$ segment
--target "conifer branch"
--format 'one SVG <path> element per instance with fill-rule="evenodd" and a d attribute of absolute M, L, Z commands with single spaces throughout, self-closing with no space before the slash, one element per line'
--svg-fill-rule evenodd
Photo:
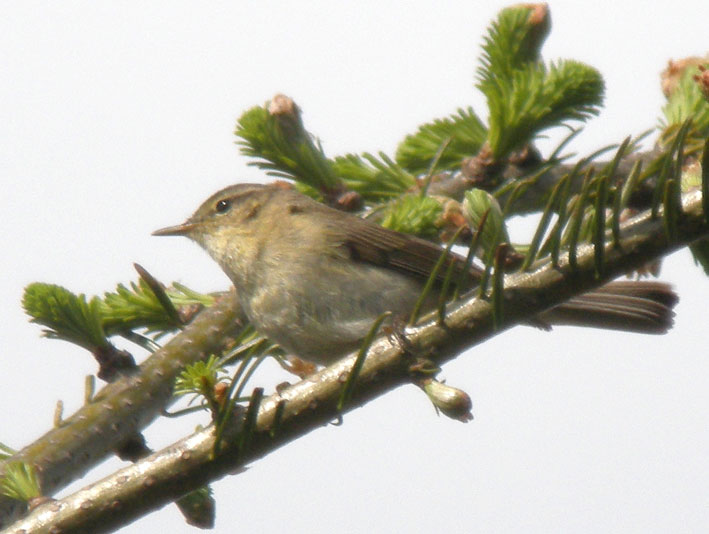
<path fill-rule="evenodd" d="M 338 417 L 343 381 L 357 360 L 357 354 L 353 354 L 311 377 L 265 399 L 255 394 L 251 407 L 258 406 L 258 413 L 251 409 L 233 422 L 222 435 L 222 443 L 216 456 L 213 428 L 205 429 L 62 500 L 40 506 L 12 526 L 13 531 L 50 532 L 50 528 L 88 533 L 107 532 L 171 501 L 209 481 L 222 477 Z M 435 363 L 440 364 L 453 358 L 464 350 L 576 295 L 589 290 L 628 270 L 709 235 L 709 225 L 702 210 L 702 197 L 698 190 L 684 196 L 674 235 L 677 239 L 669 242 L 664 223 L 665 213 L 654 219 L 649 210 L 622 224 L 619 248 L 606 241 L 602 273 L 598 277 L 597 256 L 593 246 L 584 246 L 578 251 L 576 268 L 572 268 L 567 257 L 562 257 L 558 269 L 547 262 L 533 272 L 508 276 L 504 288 L 505 312 L 495 325 L 493 307 L 488 300 L 471 297 L 450 309 L 443 326 L 435 316 L 421 326 L 409 327 L 403 332 L 407 341 L 404 346 L 394 337 L 383 336 L 374 342 L 357 376 L 358 382 L 344 411 L 352 410 L 409 380 L 407 351 L 412 349 L 434 355 Z M 278 432 L 272 431 L 277 421 Z"/>

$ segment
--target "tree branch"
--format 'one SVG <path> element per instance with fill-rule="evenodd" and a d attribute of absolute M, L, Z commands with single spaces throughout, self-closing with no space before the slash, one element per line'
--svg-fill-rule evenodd
<path fill-rule="evenodd" d="M 189 364 L 207 358 L 210 354 L 221 350 L 231 335 L 235 334 L 245 323 L 234 292 L 230 292 L 214 305 L 201 313 L 181 332 L 139 366 L 138 372 L 107 385 L 76 413 L 40 438 L 0 464 L 0 475 L 8 463 L 21 461 L 34 465 L 39 476 L 43 494 L 48 496 L 82 476 L 133 435 L 149 425 L 174 400 L 172 393 L 175 377 Z M 0 527 L 8 525 L 24 508 L 24 504 L 0 494 Z"/>
<path fill-rule="evenodd" d="M 509 214 L 523 215 L 542 211 L 552 190 L 564 177 L 572 172 L 576 164 L 560 163 L 542 172 L 524 192 L 516 197 L 513 207 Z M 429 194 L 445 196 L 461 201 L 465 192 L 475 185 L 465 173 L 459 171 L 438 174 L 431 183 L 428 190 Z M 620 162 L 612 179 L 627 177 L 636 162 L 641 162 L 645 168 L 662 154 L 662 150 L 656 147 L 647 151 L 628 154 Z M 529 171 L 522 161 L 522 165 L 511 164 L 506 167 L 502 176 L 502 180 L 517 179 Z M 651 196 L 652 192 L 657 180 L 653 177 L 642 182 L 634 193 L 638 196 Z M 585 172 L 581 172 L 574 175 L 570 185 L 570 194 L 579 193 Z M 600 171 L 609 165 L 609 161 L 590 161 L 585 169 L 592 169 Z M 509 196 L 511 191 L 497 198 L 503 206 Z"/>
<path fill-rule="evenodd" d="M 214 454 L 214 433 L 211 427 L 195 434 L 64 499 L 41 505 L 5 532 L 107 532 L 171 501 L 211 480 L 221 477 L 340 416 L 337 406 L 343 385 L 356 359 L 356 354 L 346 358 L 262 402 L 252 431 L 245 435 L 244 417 L 238 418 L 225 434 L 218 454 Z M 408 381 L 412 353 L 423 354 L 438 363 L 448 361 L 464 350 L 576 295 L 585 292 L 649 261 L 709 235 L 709 222 L 702 212 L 702 196 L 696 191 L 683 196 L 683 212 L 678 218 L 676 232 L 668 232 L 662 212 L 654 219 L 648 210 L 621 226 L 619 246 L 614 246 L 610 239 L 605 241 L 603 276 L 596 276 L 595 253 L 593 245 L 580 246 L 577 256 L 577 268 L 572 269 L 566 256 L 561 257 L 558 269 L 547 263 L 528 273 L 518 273 L 506 277 L 503 315 L 497 331 L 493 325 L 493 306 L 486 300 L 471 297 L 452 307 L 443 324 L 430 317 L 427 323 L 404 329 L 405 342 L 395 335 L 381 337 L 370 349 L 358 378 L 351 402 L 344 410 L 349 411 Z"/>

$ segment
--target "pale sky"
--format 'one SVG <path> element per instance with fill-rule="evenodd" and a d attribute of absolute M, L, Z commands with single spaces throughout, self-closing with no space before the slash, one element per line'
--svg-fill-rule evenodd
<path fill-rule="evenodd" d="M 0 441 L 20 449 L 50 428 L 56 399 L 63 399 L 67 416 L 82 405 L 84 376 L 97 370 L 89 354 L 71 344 L 39 338 L 40 328 L 28 323 L 20 305 L 23 287 L 33 281 L 58 283 L 76 292 L 98 294 L 137 278 L 131 264 L 139 262 L 165 283 L 174 279 L 202 291 L 226 289 L 229 282 L 207 255 L 186 240 L 150 237 L 151 230 L 183 221 L 209 194 L 232 183 L 267 179 L 239 155 L 232 133 L 237 116 L 281 91 L 296 99 L 308 129 L 320 137 L 328 154 L 383 150 L 392 155 L 398 142 L 421 123 L 470 105 L 485 116 L 484 102 L 472 85 L 482 34 L 504 2 L 370 2 L 171 2 L 4 2 L 0 31 L 0 171 L 4 253 L 1 258 L 0 361 Z M 427 398 L 414 387 L 404 387 L 345 417 L 343 427 L 325 427 L 251 465 L 247 472 L 213 483 L 218 512 L 215 532 L 495 532 L 706 532 L 709 528 L 709 360 L 705 313 L 709 284 L 685 250 L 665 260 L 661 278 L 674 284 L 681 297 L 673 332 L 659 337 L 566 328 L 547 333 L 521 327 L 489 341 L 444 367 L 442 377 L 471 394 L 475 420 L 465 425 L 436 416 Z M 553 29 L 543 50 L 545 59 L 572 58 L 594 65 L 606 78 L 606 107 L 571 147 L 581 155 L 656 125 L 662 103 L 658 74 L 670 58 L 707 53 L 706 2 L 551 2 Z M 121 532 L 194 532 L 171 505 L 124 528 Z M 159 449 L 209 420 L 207 415 L 161 424 L 145 432 L 151 446 Z M 63 494 L 117 469 L 122 463 L 114 458 Z M 270 366 L 258 380 L 269 390 L 285 377 Z"/>

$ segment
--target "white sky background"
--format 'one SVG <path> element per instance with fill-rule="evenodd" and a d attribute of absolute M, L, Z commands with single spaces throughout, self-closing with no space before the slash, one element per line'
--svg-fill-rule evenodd
<path fill-rule="evenodd" d="M 3 248 L 0 283 L 0 442 L 23 447 L 51 426 L 55 400 L 63 398 L 67 415 L 81 406 L 84 376 L 97 368 L 87 353 L 69 344 L 39 338 L 39 327 L 29 324 L 19 304 L 24 286 L 33 281 L 55 282 L 78 292 L 96 294 L 137 278 L 131 264 L 138 261 L 165 283 L 176 279 L 201 291 L 225 289 L 229 282 L 207 255 L 185 239 L 151 238 L 151 230 L 183 221 L 209 194 L 230 183 L 265 179 L 238 154 L 232 133 L 237 116 L 281 91 L 293 97 L 302 108 L 306 126 L 321 138 L 328 154 L 383 150 L 392 155 L 399 140 L 421 123 L 471 104 L 484 115 L 483 101 L 472 85 L 483 30 L 505 2 L 167 2 L 4 2 L 0 31 L 0 169 Z M 666 260 L 661 277 L 673 283 L 681 296 L 675 330 L 663 338 L 559 327 L 552 335 L 521 327 L 489 341 L 444 367 L 443 376 L 472 395 L 475 420 L 466 425 L 436 417 L 426 397 L 413 387 L 404 387 L 347 416 L 342 427 L 323 428 L 253 464 L 246 473 L 216 482 L 217 532 L 705 532 L 709 527 L 709 370 L 705 313 L 709 284 L 684 251 Z M 583 154 L 654 126 L 662 103 L 658 77 L 668 58 L 707 52 L 705 2 L 593 2 L 551 2 L 553 30 L 543 50 L 545 59 L 574 58 L 598 67 L 607 80 L 606 108 L 571 148 Z M 120 532 L 193 532 L 172 504 Z M 145 433 L 156 448 L 190 432 L 205 416 L 176 421 Z M 262 374 L 262 383 L 273 385 L 284 378 L 271 369 Z M 113 459 L 99 470 L 109 473 L 122 464 Z"/>

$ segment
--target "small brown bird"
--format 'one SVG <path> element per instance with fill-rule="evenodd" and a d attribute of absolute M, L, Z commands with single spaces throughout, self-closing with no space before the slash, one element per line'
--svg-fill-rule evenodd
<path fill-rule="evenodd" d="M 236 287 L 241 306 L 256 329 L 294 355 L 321 364 L 328 364 L 358 347 L 377 317 L 388 310 L 401 317 L 410 313 L 443 249 L 434 243 L 384 228 L 370 221 L 328 207 L 292 189 L 277 185 L 238 184 L 215 193 L 183 224 L 157 230 L 154 235 L 182 235 L 196 241 L 217 261 Z M 596 290 L 572 299 L 535 318 L 546 324 L 570 324 L 653 334 L 663 333 L 671 328 L 677 296 L 666 283 L 654 282 L 613 282 Z M 458 274 L 465 269 L 465 259 L 452 253 L 449 258 Z M 479 270 L 474 266 L 470 271 L 471 281 L 479 280 Z"/>

